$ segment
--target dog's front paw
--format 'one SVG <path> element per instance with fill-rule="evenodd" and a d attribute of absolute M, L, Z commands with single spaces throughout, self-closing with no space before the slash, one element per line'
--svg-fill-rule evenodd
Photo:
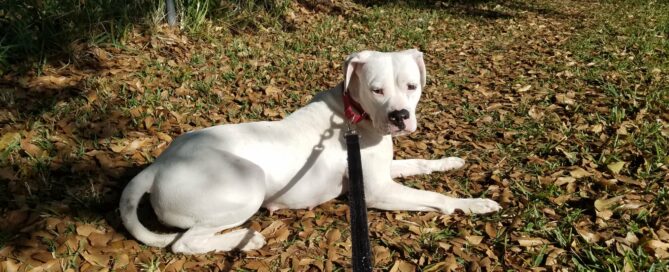
<path fill-rule="evenodd" d="M 501 206 L 496 202 L 490 199 L 477 198 L 473 199 L 466 199 L 462 206 L 459 209 L 466 213 L 483 214 L 488 213 L 495 212 L 501 209 Z"/>
<path fill-rule="evenodd" d="M 465 164 L 465 160 L 457 157 L 446 157 L 448 158 L 443 158 L 439 160 L 438 160 L 440 164 L 439 169 L 439 171 L 447 171 L 462 168 Z"/>

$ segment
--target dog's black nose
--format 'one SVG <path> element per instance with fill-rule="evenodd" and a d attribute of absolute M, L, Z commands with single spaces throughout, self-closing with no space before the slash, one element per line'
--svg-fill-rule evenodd
<path fill-rule="evenodd" d="M 405 128 L 404 120 L 409 119 L 410 115 L 410 114 L 407 109 L 403 109 L 401 110 L 397 110 L 393 111 L 388 114 L 389 121 L 394 125 L 398 127 L 399 129 L 404 130 Z"/>

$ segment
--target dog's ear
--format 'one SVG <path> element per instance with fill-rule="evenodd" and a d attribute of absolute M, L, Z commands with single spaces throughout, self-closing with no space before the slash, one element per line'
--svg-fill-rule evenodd
<path fill-rule="evenodd" d="M 344 70 L 344 91 L 348 91 L 349 86 L 351 82 L 352 78 L 357 77 L 354 73 L 356 69 L 360 67 L 361 65 L 365 63 L 369 56 L 369 51 L 361 51 L 363 52 L 354 53 L 348 56 L 345 61 L 343 66 Z"/>
<path fill-rule="evenodd" d="M 423 58 L 423 53 L 416 49 L 408 49 L 410 50 L 405 50 L 404 53 L 408 54 L 413 57 L 417 64 L 420 72 L 421 78 L 421 87 L 424 87 L 426 84 L 426 71 L 425 64 Z"/>

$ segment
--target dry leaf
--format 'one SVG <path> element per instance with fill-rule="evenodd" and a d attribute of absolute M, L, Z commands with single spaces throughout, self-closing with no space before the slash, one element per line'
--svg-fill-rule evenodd
<path fill-rule="evenodd" d="M 394 264 L 390 270 L 390 272 L 412 272 L 416 271 L 416 267 L 415 265 L 410 263 L 403 260 L 396 260 Z"/>
<path fill-rule="evenodd" d="M 558 263 L 557 258 L 562 254 L 566 253 L 566 250 L 559 248 L 553 248 L 547 256 L 546 259 L 546 265 L 549 266 L 553 266 L 558 265 Z"/>
<path fill-rule="evenodd" d="M 110 241 L 112 237 L 111 233 L 105 233 L 91 232 L 88 236 L 88 238 L 92 246 L 97 247 L 102 247 L 106 246 L 109 241 Z"/>
<path fill-rule="evenodd" d="M 482 236 L 473 235 L 469 235 L 464 238 L 470 243 L 470 244 L 475 246 L 480 244 L 484 237 Z"/>
<path fill-rule="evenodd" d="M 602 198 L 595 200 L 594 205 L 597 211 L 605 211 L 610 209 L 620 201 L 624 196 L 620 195 L 622 196 L 618 196 L 606 199 L 607 198 Z"/>
<path fill-rule="evenodd" d="M 137 150 L 144 146 L 150 140 L 147 138 L 139 138 L 141 139 L 136 139 L 134 140 L 124 148 L 123 152 L 126 153 L 132 153 Z"/>
<path fill-rule="evenodd" d="M 107 267 L 110 259 L 109 256 L 103 254 L 97 253 L 91 253 L 87 251 L 84 251 L 80 253 L 84 259 L 93 265 L 103 267 Z"/>
<path fill-rule="evenodd" d="M 165 133 L 157 131 L 156 134 L 160 140 L 170 143 L 173 140 L 172 137 Z"/>
<path fill-rule="evenodd" d="M 46 76 L 41 76 L 33 79 L 28 85 L 29 88 L 36 88 L 57 89 L 61 89 L 69 87 L 75 86 L 81 78 L 79 77 L 56 76 L 52 75 L 44 75 Z"/>
<path fill-rule="evenodd" d="M 646 243 L 646 245 L 647 247 L 654 250 L 660 249 L 665 250 L 669 250 L 669 243 L 666 243 L 659 240 L 651 240 Z"/>
<path fill-rule="evenodd" d="M 117 271 L 122 269 L 129 265 L 130 260 L 128 255 L 124 253 L 115 257 L 113 267 L 112 269 Z"/>
<path fill-rule="evenodd" d="M 579 167 L 575 167 L 574 169 L 570 171 L 570 175 L 575 178 L 578 179 L 585 177 L 592 176 L 593 174 Z"/>
<path fill-rule="evenodd" d="M 391 254 L 388 248 L 381 246 L 374 246 L 373 249 L 373 254 L 374 258 L 373 259 L 375 266 L 384 265 L 390 262 L 391 258 Z"/>
<path fill-rule="evenodd" d="M 537 120 L 541 120 L 541 119 L 544 115 L 544 113 L 542 111 L 538 110 L 536 106 L 532 106 L 528 112 L 528 114 L 532 119 Z"/>
<path fill-rule="evenodd" d="M 143 121 L 146 129 L 150 129 L 154 123 L 154 118 L 150 116 L 146 116 L 148 117 L 145 117 Z"/>
<path fill-rule="evenodd" d="M 326 235 L 328 243 L 331 244 L 335 243 L 336 242 L 341 238 L 341 234 L 339 230 L 337 229 L 331 229 Z"/>
<path fill-rule="evenodd" d="M 101 234 L 104 232 L 100 230 L 98 230 L 95 226 L 88 224 L 80 224 L 82 225 L 78 225 L 76 229 L 77 234 L 78 234 L 85 237 L 89 236 L 92 233 L 96 233 Z"/>
<path fill-rule="evenodd" d="M 567 184 L 572 183 L 576 181 L 576 178 L 572 177 L 560 177 L 556 179 L 555 184 L 557 186 L 561 186 Z"/>
<path fill-rule="evenodd" d="M 5 271 L 10 272 L 15 272 L 19 271 L 20 263 L 16 262 L 12 259 L 7 259 L 7 260 L 1 263 L 0 268 L 3 268 L 4 266 Z"/>
<path fill-rule="evenodd" d="M 594 232 L 593 232 L 586 227 L 584 226 L 575 226 L 575 228 L 577 232 L 587 242 L 591 244 L 596 243 L 600 240 L 600 235 Z"/>
<path fill-rule="evenodd" d="M 28 154 L 33 157 L 37 158 L 46 156 L 48 155 L 44 153 L 46 152 L 36 145 L 31 143 L 29 139 L 25 138 L 27 139 L 22 140 L 20 145 L 23 150 Z"/>
<path fill-rule="evenodd" d="M 265 91 L 265 94 L 269 96 L 276 97 L 281 93 L 281 90 L 274 86 L 270 85 L 266 87 L 264 91 Z"/>
<path fill-rule="evenodd" d="M 620 162 L 616 162 L 608 164 L 607 167 L 611 172 L 618 175 L 623 168 L 625 164 L 625 162 L 623 161 L 618 161 Z"/>
<path fill-rule="evenodd" d="M 520 246 L 526 247 L 530 247 L 537 246 L 546 245 L 550 243 L 546 240 L 542 238 L 534 238 L 520 237 L 522 238 L 518 238 L 517 240 Z"/>
<path fill-rule="evenodd" d="M 491 238 L 496 238 L 497 236 L 497 231 L 496 227 L 494 227 L 492 223 L 488 222 L 485 225 L 485 231 L 487 235 Z"/>
<path fill-rule="evenodd" d="M 522 87 L 518 89 L 517 88 L 517 92 L 523 93 L 521 92 L 526 92 L 532 88 L 532 86 L 530 85 L 526 85 Z"/>
<path fill-rule="evenodd" d="M 0 139 L 0 151 L 4 151 L 5 150 L 11 145 L 19 142 L 21 137 L 19 133 L 17 132 L 10 132 L 2 135 Z"/>
<path fill-rule="evenodd" d="M 266 262 L 259 260 L 252 260 L 248 262 L 244 267 L 248 269 L 252 269 L 258 271 L 270 271 L 270 267 Z"/>

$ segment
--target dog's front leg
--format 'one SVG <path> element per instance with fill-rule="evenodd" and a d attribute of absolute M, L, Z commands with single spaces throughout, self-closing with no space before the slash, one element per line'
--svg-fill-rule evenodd
<path fill-rule="evenodd" d="M 414 175 L 429 174 L 433 172 L 441 172 L 461 168 L 466 163 L 462 158 L 453 157 L 441 158 L 443 159 L 433 160 L 414 159 L 402 160 L 394 160 L 391 162 L 390 173 L 392 178 L 413 176 Z"/>
<path fill-rule="evenodd" d="M 456 210 L 460 210 L 466 213 L 471 213 L 482 214 L 496 211 L 501 208 L 499 204 L 493 200 L 480 198 L 456 198 L 443 195 L 439 193 L 411 188 L 400 184 L 389 179 L 381 183 L 365 181 L 366 201 L 368 207 L 387 210 L 426 211 L 438 211 L 447 214 L 453 213 Z"/>

